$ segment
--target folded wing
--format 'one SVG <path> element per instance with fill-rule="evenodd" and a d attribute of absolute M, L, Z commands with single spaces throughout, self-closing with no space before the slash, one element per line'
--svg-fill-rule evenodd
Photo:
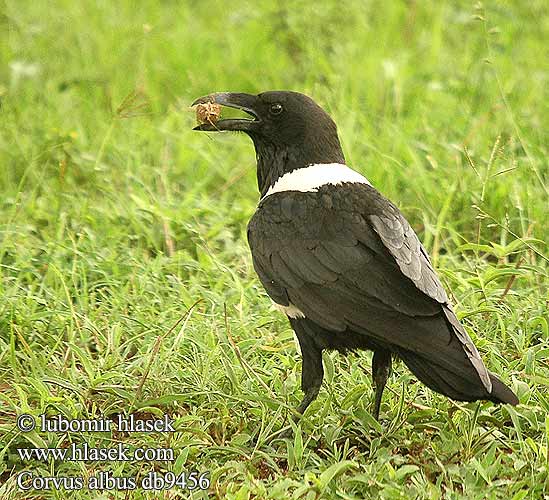
<path fill-rule="evenodd" d="M 483 383 L 479 390 L 490 393 L 492 385 L 490 377 L 473 343 L 453 313 L 446 294 L 425 252 L 413 230 L 395 206 L 368 185 L 346 184 L 336 190 L 319 188 L 319 192 L 275 194 L 264 199 L 249 224 L 248 235 L 255 268 L 267 292 L 276 303 L 286 306 L 292 304 L 302 311 L 306 317 L 327 330 L 342 335 L 349 329 L 408 357 L 428 360 L 446 370 L 460 374 L 467 373 L 466 380 L 476 377 Z"/>

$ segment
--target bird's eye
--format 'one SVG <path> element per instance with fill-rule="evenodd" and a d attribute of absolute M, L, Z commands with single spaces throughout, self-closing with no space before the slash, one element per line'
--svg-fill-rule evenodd
<path fill-rule="evenodd" d="M 283 106 L 279 103 L 275 103 L 270 105 L 270 113 L 273 115 L 279 115 L 283 110 Z"/>

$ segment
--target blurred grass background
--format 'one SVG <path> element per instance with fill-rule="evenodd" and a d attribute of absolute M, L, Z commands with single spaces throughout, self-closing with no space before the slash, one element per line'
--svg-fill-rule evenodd
<path fill-rule="evenodd" d="M 131 477 L 150 471 L 152 463 L 23 463 L 17 458 L 16 447 L 60 447 L 72 441 L 91 445 L 170 446 L 177 450 L 176 464 L 155 464 L 158 471 L 210 470 L 211 491 L 192 493 L 192 498 L 508 498 L 543 498 L 548 489 L 549 384 L 547 302 L 548 168 L 549 10 L 545 2 L 390 1 L 308 2 L 269 1 L 17 2 L 6 0 L 0 8 L 0 498 L 23 498 L 14 485 L 15 472 L 32 469 L 37 475 L 91 475 L 104 470 Z M 488 365 L 518 392 L 522 404 L 517 409 L 453 403 L 419 385 L 403 366 L 397 366 L 384 401 L 381 427 L 370 418 L 370 355 L 325 355 L 326 379 L 319 398 L 307 413 L 293 441 L 272 441 L 274 433 L 288 424 L 289 410 L 298 403 L 300 362 L 287 321 L 274 312 L 251 267 L 244 229 L 258 199 L 253 148 L 246 136 L 193 134 L 194 114 L 187 108 L 194 98 L 215 91 L 259 92 L 285 88 L 309 94 L 329 111 L 337 123 L 348 162 L 401 208 L 431 253 L 458 310 Z M 20 433 L 13 427 L 17 413 L 45 413 L 90 419 L 132 411 L 142 415 L 172 415 L 179 431 L 171 436 Z M 129 498 L 125 492 L 96 493 L 82 490 L 25 492 L 25 498 Z M 183 490 L 159 492 L 160 498 L 188 498 Z M 130 498 L 157 498 L 140 490 Z"/>

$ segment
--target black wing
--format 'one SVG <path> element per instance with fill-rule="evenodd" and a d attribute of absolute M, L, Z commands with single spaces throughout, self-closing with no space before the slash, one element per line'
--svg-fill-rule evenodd
<path fill-rule="evenodd" d="M 401 353 L 415 353 L 453 372 L 460 373 L 473 367 L 488 393 L 491 389 L 490 377 L 473 343 L 451 310 L 446 294 L 417 236 L 397 208 L 367 184 L 345 184 L 337 187 L 331 185 L 320 188 L 317 192 L 284 192 L 269 196 L 262 201 L 248 228 L 248 236 L 255 268 L 267 292 L 276 303 L 287 306 L 291 303 L 303 312 L 306 317 L 328 331 L 337 332 L 353 331 Z"/>

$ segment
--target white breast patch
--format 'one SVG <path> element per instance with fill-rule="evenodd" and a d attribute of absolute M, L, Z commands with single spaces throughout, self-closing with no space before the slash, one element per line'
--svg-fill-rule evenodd
<path fill-rule="evenodd" d="M 275 302 L 273 302 L 274 307 L 278 310 L 285 314 L 289 317 L 294 319 L 297 318 L 305 318 L 305 315 L 301 310 L 291 303 L 287 306 L 280 305 Z"/>
<path fill-rule="evenodd" d="M 328 164 L 315 164 L 308 167 L 297 169 L 280 177 L 269 189 L 262 199 L 275 193 L 287 191 L 316 192 L 322 186 L 329 184 L 336 185 L 347 182 L 352 183 L 359 183 L 371 185 L 369 181 L 362 175 L 343 164 L 334 163 Z"/>

